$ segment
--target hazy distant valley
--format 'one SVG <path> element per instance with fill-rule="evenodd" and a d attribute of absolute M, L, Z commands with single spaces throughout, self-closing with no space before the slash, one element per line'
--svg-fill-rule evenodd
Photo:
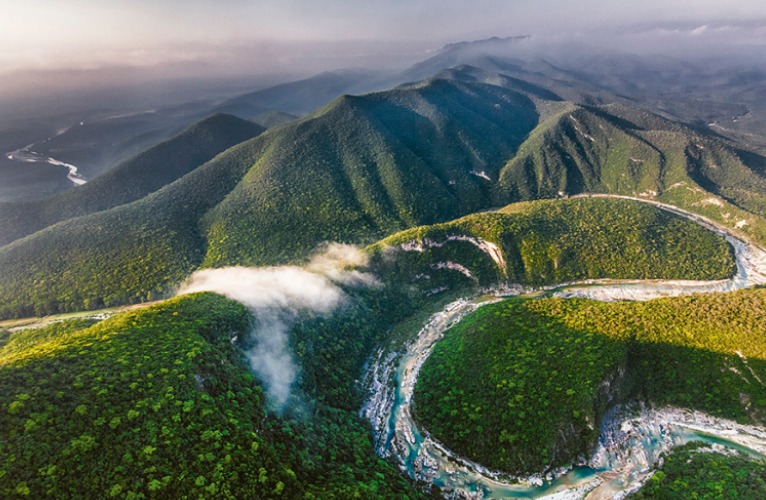
<path fill-rule="evenodd" d="M 155 83 L 142 93 L 140 86 L 18 100 L 0 122 L 0 496 L 314 498 L 580 498 L 761 497 L 766 494 L 766 146 L 766 67 L 744 57 L 732 60 L 635 55 L 617 51 L 528 52 L 526 36 L 452 43 L 404 69 L 335 69 L 312 75 Z"/>

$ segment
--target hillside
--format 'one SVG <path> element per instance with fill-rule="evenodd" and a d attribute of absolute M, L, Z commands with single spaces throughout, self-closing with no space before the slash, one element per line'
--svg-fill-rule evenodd
<path fill-rule="evenodd" d="M 615 193 L 656 199 L 709 217 L 731 227 L 737 227 L 760 243 L 766 243 L 766 228 L 763 218 L 766 213 L 766 158 L 743 150 L 711 134 L 703 135 L 688 128 L 650 113 L 621 105 L 600 106 L 578 106 L 552 116 L 540 124 L 520 148 L 518 154 L 502 169 L 497 186 L 495 201 L 499 205 L 512 201 L 553 197 L 583 193 Z"/>
<path fill-rule="evenodd" d="M 127 161 L 120 164 L 105 174 L 84 185 L 47 199 L 33 202 L 0 204 L 0 246 L 61 221 L 105 210 L 140 199 L 181 177 L 230 147 L 260 134 L 264 129 L 257 125 L 229 115 L 215 115 L 192 126 L 178 136 L 157 145 Z"/>
<path fill-rule="evenodd" d="M 766 467 L 762 461 L 755 460 L 741 453 L 723 453 L 699 443 L 690 443 L 675 450 L 666 457 L 659 469 L 640 490 L 627 498 L 634 500 L 674 498 L 681 498 L 693 491 L 703 498 L 720 496 L 723 491 L 736 498 L 758 499 L 766 496 Z"/>
<path fill-rule="evenodd" d="M 638 399 L 662 406 L 666 405 L 696 409 L 715 416 L 760 424 L 766 417 L 766 390 L 759 380 L 766 375 L 766 331 L 760 318 L 766 303 L 766 289 L 755 289 L 723 294 L 702 295 L 642 302 L 600 302 L 572 299 L 509 300 L 480 309 L 453 328 L 425 362 L 415 392 L 416 417 L 428 431 L 454 451 L 492 468 L 519 473 L 532 472 L 569 463 L 592 449 L 603 413 L 612 404 Z"/>
<path fill-rule="evenodd" d="M 74 311 L 137 302 L 168 295 L 172 289 L 198 267 L 204 257 L 205 240 L 199 229 L 199 221 L 205 213 L 222 200 L 239 181 L 260 152 L 246 142 L 230 149 L 171 184 L 138 201 L 101 212 L 64 221 L 0 248 L 0 317 L 17 317 L 51 314 L 60 311 Z"/>
<path fill-rule="evenodd" d="M 530 98 L 504 88 L 473 81 L 434 79 L 419 84 L 361 97 L 344 96 L 311 118 L 282 128 L 268 136 L 268 153 L 262 156 L 233 192 L 204 219 L 209 241 L 205 265 L 218 266 L 228 263 L 267 264 L 300 258 L 321 241 L 370 241 L 406 227 L 449 219 L 487 207 L 491 180 L 537 122 L 537 112 Z"/>
<path fill-rule="evenodd" d="M 374 266 L 385 279 L 428 293 L 446 288 L 457 289 L 464 286 L 488 286 L 500 283 L 543 285 L 602 278 L 627 279 L 721 279 L 732 276 L 735 271 L 732 249 L 724 239 L 692 222 L 647 204 L 629 200 L 580 198 L 517 203 L 494 212 L 470 215 L 451 222 L 414 228 L 393 235 L 370 247 Z"/>
<path fill-rule="evenodd" d="M 15 47 L 0 51 L 0 310 L 0 499 L 217 500 L 405 500 L 525 498 L 551 500 L 766 499 L 766 51 L 766 2 L 699 2 L 691 9 L 670 2 L 565 4 L 436 2 L 190 2 L 59 3 L 42 0 L 5 8 L 5 35 Z M 496 28 L 501 36 L 442 45 L 448 31 L 490 37 Z"/>
<path fill-rule="evenodd" d="M 276 416 L 266 412 L 264 390 L 250 372 L 235 337 L 246 343 L 252 319 L 241 305 L 211 294 L 198 294 L 168 301 L 150 308 L 126 313 L 92 325 L 82 320 L 9 334 L 0 343 L 0 496 L 109 497 L 193 496 L 239 498 L 420 497 L 395 469 L 374 455 L 368 430 L 352 409 L 346 409 L 331 389 L 349 398 L 355 372 L 336 367 L 333 378 L 312 389 L 323 401 L 306 398 L 295 415 Z M 349 345 L 343 326 L 315 341 L 310 353 L 320 359 L 337 355 L 358 370 L 366 355 L 361 344 Z M 306 374 L 314 373 L 315 360 L 305 363 Z"/>
<path fill-rule="evenodd" d="M 672 120 L 689 124 L 696 129 L 719 134 L 757 149 L 762 155 L 766 150 L 764 132 L 764 70 L 757 64 L 729 59 L 692 61 L 684 57 L 655 54 L 647 55 L 604 51 L 603 47 L 593 47 L 587 39 L 561 46 L 541 44 L 542 37 L 526 37 L 492 38 L 448 45 L 427 59 L 414 65 L 403 73 L 404 78 L 415 81 L 448 67 L 467 64 L 492 72 L 498 72 L 549 88 L 567 100 L 583 104 L 602 104 L 618 102 L 659 114 Z"/>

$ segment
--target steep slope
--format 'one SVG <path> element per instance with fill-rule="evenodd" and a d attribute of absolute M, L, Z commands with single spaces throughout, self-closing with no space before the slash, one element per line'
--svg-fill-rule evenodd
<path fill-rule="evenodd" d="M 402 77 L 416 80 L 445 68 L 468 64 L 493 72 L 499 72 L 545 86 L 569 101 L 588 104 L 619 102 L 642 108 L 680 122 L 691 124 L 697 129 L 712 131 L 748 145 L 763 155 L 766 151 L 764 100 L 766 93 L 766 71 L 745 54 L 716 60 L 663 56 L 658 54 L 638 55 L 593 45 L 584 39 L 579 43 L 567 41 L 565 45 L 531 37 L 492 38 L 448 45 L 432 56 L 405 71 Z"/>
<path fill-rule="evenodd" d="M 600 109 L 575 106 L 550 118 L 533 132 L 529 139 L 520 149 L 519 153 L 501 172 L 499 188 L 510 200 L 529 199 L 596 191 L 636 194 L 650 190 L 658 192 L 667 170 L 676 165 L 667 165 L 662 152 L 638 135 L 638 125 L 626 122 L 617 123 L 616 117 L 602 113 Z"/>
<path fill-rule="evenodd" d="M 603 106 L 574 106 L 555 114 L 539 125 L 500 174 L 495 200 L 498 205 L 513 201 L 553 197 L 582 193 L 612 193 L 653 198 L 703 214 L 730 226 L 738 228 L 761 243 L 766 243 L 766 227 L 762 218 L 766 213 L 766 159 L 754 153 L 744 151 L 714 135 L 702 135 L 686 127 L 647 112 L 621 105 Z"/>
<path fill-rule="evenodd" d="M 540 285 L 563 283 L 589 279 L 687 279 L 712 280 L 732 277 L 736 271 L 732 249 L 723 238 L 692 222 L 647 204 L 630 200 L 581 198 L 564 200 L 546 200 L 510 205 L 496 212 L 474 214 L 446 223 L 407 229 L 370 246 L 374 267 L 388 282 L 429 293 L 475 285 L 485 287 L 505 283 Z"/>
<path fill-rule="evenodd" d="M 232 262 L 265 264 L 300 258 L 320 241 L 368 241 L 408 226 L 450 219 L 488 206 L 491 181 L 537 121 L 537 112 L 530 98 L 509 89 L 474 81 L 437 79 L 364 97 L 344 96 L 311 119 L 281 128 L 274 134 L 265 134 L 269 152 L 262 156 L 232 193 L 204 219 L 209 243 L 205 265 L 217 266 Z"/>
<path fill-rule="evenodd" d="M 42 315 L 60 311 L 72 311 L 146 300 L 158 294 L 165 294 L 194 270 L 204 258 L 205 239 L 199 228 L 199 219 L 226 196 L 237 184 L 262 151 L 258 146 L 263 144 L 245 142 L 216 157 L 178 180 L 141 200 L 105 211 L 64 221 L 0 248 L 0 317 Z"/>
<path fill-rule="evenodd" d="M 24 203 L 0 204 L 0 246 L 61 221 L 105 210 L 137 200 L 174 181 L 228 148 L 260 134 L 264 129 L 257 125 L 229 115 L 215 115 L 194 125 L 179 135 L 152 148 L 121 164 L 95 180 L 77 188 L 45 200 Z"/>
<path fill-rule="evenodd" d="M 664 460 L 657 472 L 635 493 L 627 498 L 633 500 L 678 498 L 688 497 L 691 491 L 703 498 L 713 498 L 721 495 L 723 491 L 735 498 L 747 498 L 754 499 L 766 497 L 766 466 L 762 461 L 739 452 L 734 453 L 730 450 L 721 451 L 712 446 L 706 446 L 701 443 L 690 443 L 673 450 Z"/>
<path fill-rule="evenodd" d="M 311 116 L 277 128 L 224 153 L 175 182 L 139 201 L 87 217 L 72 219 L 0 249 L 0 316 L 54 312 L 143 299 L 166 291 L 198 266 L 265 265 L 301 261 L 321 242 L 334 241 L 364 244 L 409 227 L 440 222 L 510 202 L 586 192 L 621 193 L 664 201 L 709 216 L 766 244 L 763 171 L 766 159 L 741 150 L 713 135 L 704 135 L 653 114 L 620 105 L 586 106 L 568 103 L 536 84 L 463 66 L 422 82 L 361 97 L 344 96 Z"/>

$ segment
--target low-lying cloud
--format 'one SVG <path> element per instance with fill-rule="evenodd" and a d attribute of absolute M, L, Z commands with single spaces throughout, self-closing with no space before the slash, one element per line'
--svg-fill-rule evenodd
<path fill-rule="evenodd" d="M 203 270 L 194 273 L 178 294 L 185 294 L 203 291 L 215 292 L 242 303 L 253 313 L 255 319 L 252 334 L 255 345 L 246 351 L 251 367 L 266 389 L 271 407 L 278 412 L 282 411 L 288 403 L 293 385 L 298 375 L 298 367 L 289 347 L 289 331 L 301 315 L 328 315 L 349 299 L 339 285 L 356 286 L 373 286 L 377 283 L 373 276 L 354 268 L 367 264 L 367 255 L 357 248 L 349 245 L 330 244 L 304 267 L 288 266 L 257 268 L 235 267 Z"/>

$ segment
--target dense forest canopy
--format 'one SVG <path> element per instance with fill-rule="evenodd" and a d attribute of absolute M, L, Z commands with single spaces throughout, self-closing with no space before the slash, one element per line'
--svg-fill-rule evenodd
<path fill-rule="evenodd" d="M 661 299 L 645 302 L 601 302 L 579 299 L 510 300 L 482 307 L 451 330 L 424 364 L 415 393 L 415 414 L 424 427 L 453 450 L 495 469 L 518 473 L 528 473 L 565 464 L 592 451 L 604 411 L 616 403 L 640 400 L 660 406 L 669 405 L 701 410 L 712 415 L 761 425 L 766 417 L 766 390 L 760 381 L 766 374 L 766 324 L 761 320 L 766 303 L 766 288 L 728 293 Z"/>

